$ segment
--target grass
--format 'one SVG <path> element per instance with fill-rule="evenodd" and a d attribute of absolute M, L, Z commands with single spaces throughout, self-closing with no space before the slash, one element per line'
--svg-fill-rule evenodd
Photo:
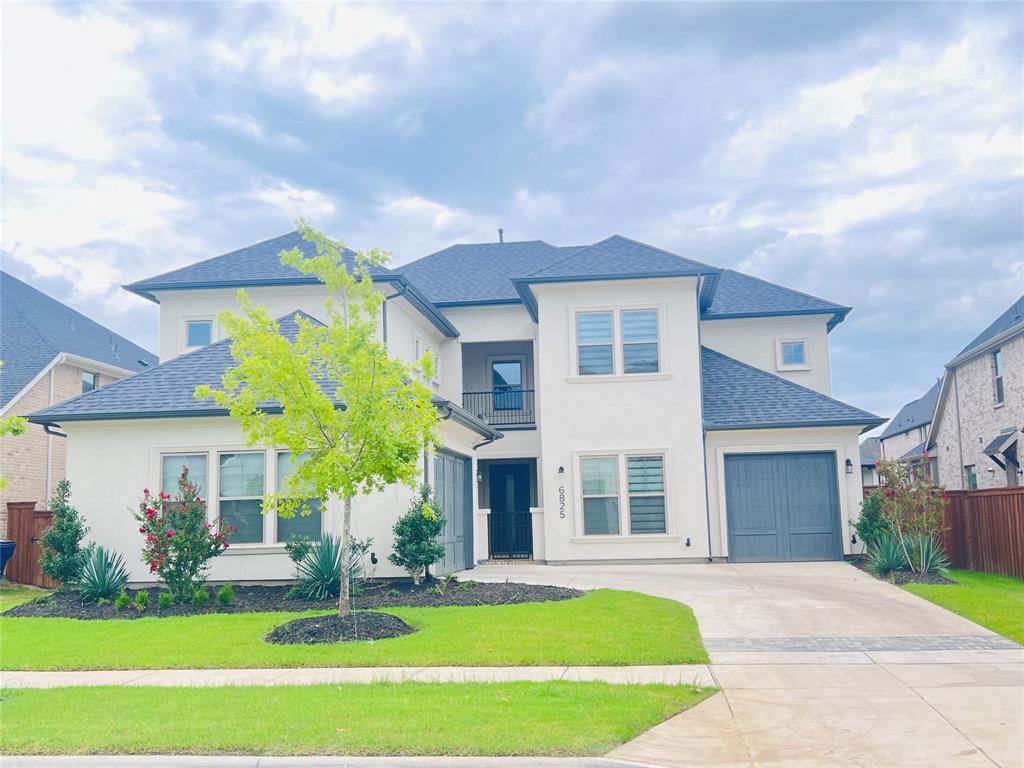
<path fill-rule="evenodd" d="M 245 613 L 123 620 L 84 620 L 49 618 L 0 618 L 0 669 L 12 670 L 405 666 L 629 665 L 708 662 L 692 611 L 678 602 L 632 592 L 597 590 L 570 601 L 497 606 L 387 609 L 421 631 L 407 636 L 374 642 L 324 645 L 273 645 L 262 639 L 274 627 L 295 618 L 316 613 Z"/>
<path fill-rule="evenodd" d="M 1024 580 L 994 574 L 964 570 L 951 570 L 948 575 L 956 581 L 957 585 L 938 585 L 908 584 L 903 587 L 909 591 L 1024 645 Z"/>
<path fill-rule="evenodd" d="M 90 687 L 4 691 L 0 708 L 4 737 L 0 751 L 9 754 L 185 753 L 407 755 L 600 755 L 711 695 L 715 689 L 660 685 L 620 685 L 556 681 L 458 684 L 396 683 L 392 684 L 198 688 Z"/>
<path fill-rule="evenodd" d="M 5 580 L 0 583 L 0 612 L 4 611 L 15 606 L 28 601 L 48 595 L 50 591 L 31 586 L 14 583 Z"/>

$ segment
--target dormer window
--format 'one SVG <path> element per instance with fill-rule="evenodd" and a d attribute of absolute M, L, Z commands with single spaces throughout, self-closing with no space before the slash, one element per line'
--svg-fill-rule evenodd
<path fill-rule="evenodd" d="M 189 349 L 193 349 L 209 345 L 212 340 L 212 320 L 194 320 L 186 322 L 186 345 Z"/>
<path fill-rule="evenodd" d="M 777 370 L 781 371 L 794 370 L 806 370 L 810 368 L 809 361 L 807 338 L 795 338 L 791 339 L 783 338 L 776 340 L 776 354 Z"/>
<path fill-rule="evenodd" d="M 91 391 L 99 387 L 99 373 L 87 372 L 83 371 L 81 375 L 82 383 L 82 392 L 83 394 Z"/>

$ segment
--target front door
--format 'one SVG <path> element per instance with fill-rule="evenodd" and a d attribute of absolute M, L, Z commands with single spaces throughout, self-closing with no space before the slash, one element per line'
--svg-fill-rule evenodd
<path fill-rule="evenodd" d="M 491 559 L 532 559 L 532 520 L 530 510 L 530 494 L 529 467 L 525 464 L 500 464 L 489 466 L 490 513 L 489 528 L 489 555 Z"/>

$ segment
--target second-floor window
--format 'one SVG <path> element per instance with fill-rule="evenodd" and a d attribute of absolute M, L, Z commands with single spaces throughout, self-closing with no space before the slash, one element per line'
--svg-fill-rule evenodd
<path fill-rule="evenodd" d="M 81 376 L 82 382 L 82 394 L 86 393 L 95 389 L 99 386 L 99 374 L 91 372 L 85 372 L 83 371 Z"/>
<path fill-rule="evenodd" d="M 577 375 L 582 376 L 655 373 L 660 371 L 659 328 L 658 309 L 632 309 L 625 310 L 581 311 L 576 313 L 575 323 L 577 362 Z"/>
<path fill-rule="evenodd" d="M 776 346 L 776 361 L 778 370 L 786 370 L 805 369 L 809 367 L 807 344 L 807 339 L 777 339 Z"/>
<path fill-rule="evenodd" d="M 1004 389 L 1003 366 L 1002 359 L 1001 350 L 995 350 L 992 354 L 993 360 L 995 401 L 998 404 L 1004 403 Z"/>
<path fill-rule="evenodd" d="M 212 340 L 212 320 L 196 320 L 186 322 L 186 346 L 191 349 L 206 346 L 210 344 Z"/>

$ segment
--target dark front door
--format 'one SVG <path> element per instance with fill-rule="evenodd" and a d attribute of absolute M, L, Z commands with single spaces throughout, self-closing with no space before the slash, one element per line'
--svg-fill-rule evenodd
<path fill-rule="evenodd" d="M 837 485 L 836 454 L 829 452 L 801 453 L 751 454 L 726 455 L 725 460 L 726 503 L 729 538 L 729 560 L 738 562 L 824 560 L 841 559 L 843 555 Z"/>
<path fill-rule="evenodd" d="M 532 522 L 530 510 L 530 492 L 529 467 L 524 464 L 491 465 L 489 471 L 490 518 L 489 523 L 489 550 L 491 559 L 528 559 L 532 557 Z"/>

